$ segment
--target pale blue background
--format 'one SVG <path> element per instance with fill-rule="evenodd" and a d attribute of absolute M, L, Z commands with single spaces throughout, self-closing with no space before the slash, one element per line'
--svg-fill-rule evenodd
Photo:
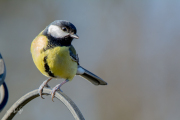
<path fill-rule="evenodd" d="M 57 19 L 62 19 L 70 21 L 77 27 L 77 33 L 80 37 L 79 39 L 72 41 L 80 57 L 80 64 L 89 70 L 98 75 L 108 82 L 108 86 L 95 86 L 79 77 L 75 77 L 73 81 L 64 85 L 62 89 L 78 106 L 86 120 L 179 120 L 180 116 L 180 46 L 180 1 L 176 0 L 113 0 L 109 1 L 105 0 L 80 1 L 64 0 L 57 1 L 53 0 L 24 1 L 20 0 L 13 1 L 7 0 L 0 0 L 0 50 L 5 60 L 7 71 L 6 81 L 9 91 L 9 100 L 5 108 L 0 114 L 0 119 L 15 101 L 16 102 L 23 95 L 32 90 L 37 89 L 42 82 L 46 79 L 37 69 L 34 64 L 30 52 L 30 46 L 32 41 L 39 32 L 45 28 L 48 24 Z M 45 100 L 38 98 L 33 101 L 23 108 L 22 113 L 15 116 L 14 120 L 37 120 L 42 119 L 46 120 L 53 119 L 72 120 L 73 117 L 64 105 L 56 100 L 53 103 L 49 95 Z M 52 80 L 49 85 L 54 86 L 63 80 Z"/>

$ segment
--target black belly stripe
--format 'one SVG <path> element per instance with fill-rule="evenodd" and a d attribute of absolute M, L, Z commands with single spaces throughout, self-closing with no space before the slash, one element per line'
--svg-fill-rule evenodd
<path fill-rule="evenodd" d="M 45 56 L 44 59 L 44 64 L 45 72 L 47 72 L 49 76 L 54 77 L 56 77 L 54 75 L 50 70 L 49 66 L 47 62 L 47 56 Z"/>

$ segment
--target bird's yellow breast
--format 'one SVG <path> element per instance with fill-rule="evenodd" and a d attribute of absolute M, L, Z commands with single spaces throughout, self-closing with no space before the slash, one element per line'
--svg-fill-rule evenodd
<path fill-rule="evenodd" d="M 48 77 L 52 77 L 52 75 L 57 78 L 62 78 L 70 80 L 72 80 L 75 75 L 76 75 L 77 69 L 77 63 L 73 61 L 72 60 L 69 53 L 69 47 L 63 46 L 64 47 L 59 46 L 53 47 L 48 49 L 44 51 L 44 48 L 46 48 L 48 43 L 46 36 L 40 36 L 36 38 L 35 38 L 32 43 L 31 46 L 31 51 L 33 59 L 33 60 L 35 64 L 42 74 L 43 74 Z"/>

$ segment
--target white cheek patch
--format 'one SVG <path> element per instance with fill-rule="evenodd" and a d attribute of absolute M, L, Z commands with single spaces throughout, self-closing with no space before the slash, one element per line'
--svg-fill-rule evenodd
<path fill-rule="evenodd" d="M 66 32 L 65 32 L 59 27 L 55 25 L 50 25 L 48 29 L 48 34 L 52 34 L 50 35 L 53 36 L 55 38 L 61 38 L 66 36 L 70 34 Z"/>

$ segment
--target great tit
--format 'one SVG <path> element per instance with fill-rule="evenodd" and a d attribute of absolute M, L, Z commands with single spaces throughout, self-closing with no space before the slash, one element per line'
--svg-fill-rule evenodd
<path fill-rule="evenodd" d="M 41 97 L 42 98 L 43 87 L 48 86 L 48 82 L 54 78 L 58 79 L 62 78 L 66 80 L 60 84 L 56 85 L 52 90 L 51 95 L 52 101 L 57 90 L 61 90 L 60 87 L 67 82 L 72 80 L 76 74 L 81 76 L 95 85 L 107 85 L 107 83 L 99 77 L 90 72 L 84 68 L 80 66 L 79 61 L 78 54 L 77 54 L 75 49 L 71 43 L 73 39 L 77 39 L 79 38 L 75 31 L 77 31 L 75 26 L 71 23 L 65 20 L 56 20 L 49 25 L 41 32 L 39 34 L 33 41 L 31 45 L 31 52 L 33 60 L 36 66 L 42 74 L 48 77 L 48 79 L 43 82 L 40 86 L 39 89 L 39 93 Z"/>

